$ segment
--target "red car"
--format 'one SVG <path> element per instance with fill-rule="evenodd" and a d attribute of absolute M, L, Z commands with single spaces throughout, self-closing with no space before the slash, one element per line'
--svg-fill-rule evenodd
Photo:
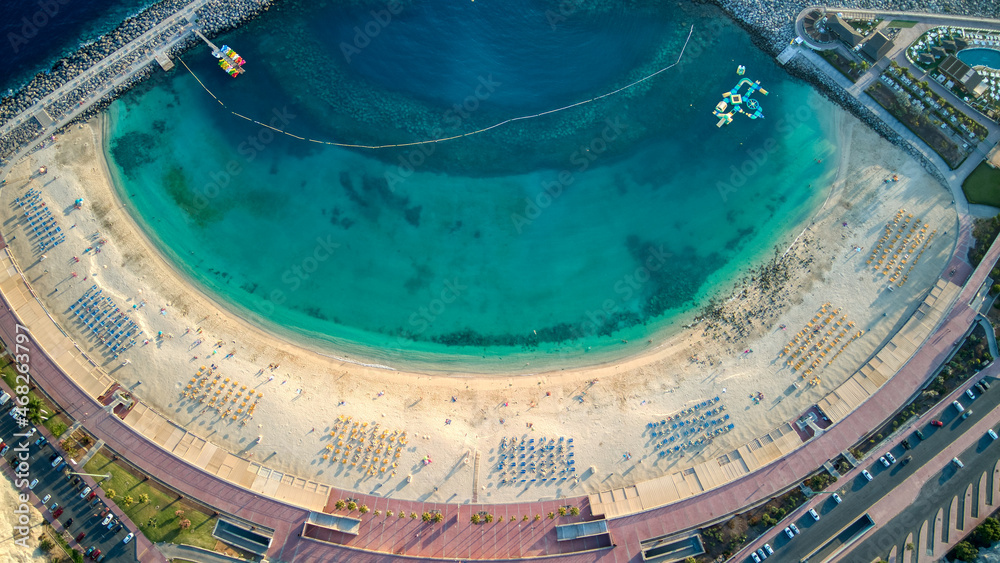
<path fill-rule="evenodd" d="M 944 423 L 938 420 L 931 420 L 930 424 L 933 426 L 939 427 L 943 427 L 944 425 Z"/>
<path fill-rule="evenodd" d="M 63 512 L 63 508 L 59 507 L 53 514 L 53 518 L 57 518 L 61 516 Z"/>
<path fill-rule="evenodd" d="M 94 560 L 98 560 L 97 559 L 101 554 L 102 553 L 100 549 L 96 549 L 95 551 L 91 553 L 90 558 Z"/>
<path fill-rule="evenodd" d="M 96 491 L 92 491 L 87 497 L 87 500 L 91 500 L 95 498 L 97 494 Z"/>
<path fill-rule="evenodd" d="M 79 543 L 86 537 L 86 533 L 84 532 L 82 533 L 80 533 L 76 538 L 76 542 Z"/>

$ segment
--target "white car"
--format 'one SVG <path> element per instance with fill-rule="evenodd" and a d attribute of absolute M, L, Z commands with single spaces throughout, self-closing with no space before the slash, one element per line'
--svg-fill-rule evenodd
<path fill-rule="evenodd" d="M 53 468 L 60 464 L 63 460 L 62 456 L 58 456 L 55 460 L 52 461 L 51 465 Z"/>
<path fill-rule="evenodd" d="M 832 497 L 835 501 L 838 504 L 842 503 L 842 498 L 837 493 L 833 493 Z"/>
<path fill-rule="evenodd" d="M 892 464 L 896 462 L 896 460 L 892 454 L 887 452 L 885 455 L 886 459 Z"/>
<path fill-rule="evenodd" d="M 869 482 L 873 480 L 873 478 L 871 474 L 866 470 L 863 470 L 862 473 L 863 475 Z"/>
<path fill-rule="evenodd" d="M 791 528 L 787 527 L 784 530 L 784 532 L 787 536 L 790 539 L 794 538 L 794 533 L 789 529 Z"/>
<path fill-rule="evenodd" d="M 889 461 L 884 457 L 886 456 L 883 456 L 879 458 L 879 460 L 883 465 L 883 466 L 887 468 L 891 466 L 890 465 Z"/>
<path fill-rule="evenodd" d="M 809 509 L 808 513 L 815 521 L 819 521 L 820 517 L 817 512 L 813 508 Z"/>
<path fill-rule="evenodd" d="M 797 536 L 800 532 L 798 528 L 797 527 L 797 526 L 793 523 L 789 525 L 789 527 Z"/>
<path fill-rule="evenodd" d="M 32 480 L 28 487 L 30 489 L 28 490 L 33 490 L 34 488 L 38 483 L 38 479 L 37 478 Z"/>
<path fill-rule="evenodd" d="M 768 543 L 765 543 L 763 547 L 765 551 L 766 551 L 768 555 L 773 555 L 774 551 Z"/>
<path fill-rule="evenodd" d="M 754 563 L 761 563 L 761 558 L 755 552 L 751 552 L 751 559 L 752 559 Z"/>
<path fill-rule="evenodd" d="M 134 537 L 134 533 L 130 532 L 123 540 L 122 544 L 128 544 Z"/>
<path fill-rule="evenodd" d="M 82 499 L 86 497 L 91 491 L 91 487 L 87 486 L 82 491 L 79 496 Z"/>
<path fill-rule="evenodd" d="M 990 429 L 989 429 L 987 433 L 988 436 L 993 440 L 997 440 L 998 436 L 994 430 Z"/>
<path fill-rule="evenodd" d="M 51 497 L 51 496 L 49 493 L 42 498 L 42 503 L 43 505 L 46 504 Z"/>
<path fill-rule="evenodd" d="M 976 399 L 976 395 L 973 393 L 971 389 L 967 389 L 965 393 L 970 399 L 970 400 L 974 400 Z"/>
<path fill-rule="evenodd" d="M 113 513 L 109 513 L 102 522 L 101 525 L 106 527 L 108 523 L 112 520 L 114 516 Z"/>
<path fill-rule="evenodd" d="M 767 558 L 767 554 L 764 552 L 763 548 L 758 548 L 756 552 L 756 553 L 762 560 Z"/>

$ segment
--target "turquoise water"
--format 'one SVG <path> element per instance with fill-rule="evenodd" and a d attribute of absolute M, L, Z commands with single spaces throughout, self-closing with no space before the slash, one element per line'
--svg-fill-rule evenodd
<path fill-rule="evenodd" d="M 985 48 L 975 48 L 973 49 L 967 49 L 963 50 L 958 53 L 958 58 L 970 66 L 986 66 L 990 68 L 1000 70 L 1000 50 Z"/>
<path fill-rule="evenodd" d="M 530 371 L 595 363 L 642 351 L 653 334 L 688 323 L 699 306 L 799 227 L 824 199 L 837 160 L 830 124 L 838 109 L 788 77 L 715 9 L 685 4 L 648 11 L 589 8 L 584 1 L 562 19 L 557 7 L 520 0 L 506 3 L 455 3 L 433 9 L 406 3 L 357 54 L 348 47 L 374 18 L 371 7 L 288 6 L 223 39 L 247 60 L 247 74 L 233 80 L 218 69 L 206 49 L 195 49 L 184 58 L 207 87 L 238 112 L 307 137 L 345 142 L 404 142 L 477 129 L 500 120 L 582 100 L 617 88 L 674 61 L 692 23 L 696 30 L 683 64 L 614 97 L 535 120 L 521 121 L 475 137 L 393 152 L 331 147 L 284 137 L 227 114 L 182 67 L 133 91 L 111 106 L 107 149 L 118 191 L 144 229 L 177 266 L 217 299 L 270 329 L 362 361 L 410 368 L 461 371 Z M 738 115 L 732 125 L 717 129 L 711 110 L 736 81 L 739 63 L 770 92 L 760 98 L 766 119 L 751 121 Z"/>

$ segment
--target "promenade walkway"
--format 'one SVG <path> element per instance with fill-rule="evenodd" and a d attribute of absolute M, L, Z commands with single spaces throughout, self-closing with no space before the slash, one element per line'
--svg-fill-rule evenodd
<path fill-rule="evenodd" d="M 36 382 L 71 416 L 114 451 L 167 485 L 218 510 L 275 530 L 270 556 L 286 561 L 379 561 L 390 555 L 441 559 L 503 559 L 553 555 L 560 561 L 633 561 L 641 558 L 639 544 L 644 540 L 681 531 L 725 517 L 739 507 L 765 500 L 794 484 L 861 438 L 909 399 L 951 352 L 955 342 L 975 320 L 976 311 L 969 306 L 1000 252 L 1000 245 L 994 243 L 981 267 L 974 272 L 964 259 L 971 228 L 967 214 L 962 213 L 961 239 L 939 287 L 950 291 L 939 318 L 928 327 L 929 336 L 902 369 L 848 416 L 806 444 L 706 492 L 699 491 L 666 506 L 609 520 L 612 546 L 595 539 L 556 543 L 554 525 L 592 517 L 588 497 L 507 505 L 452 505 L 393 500 L 333 489 L 325 485 L 275 471 L 225 452 L 141 404 L 123 421 L 101 409 L 95 399 L 114 381 L 81 352 L 44 311 L 9 255 L 0 252 L 0 338 L 12 343 L 18 322 L 34 330 L 31 369 Z M 418 520 L 363 516 L 358 536 L 330 535 L 327 543 L 298 537 L 310 511 L 330 511 L 334 500 L 350 496 L 373 509 L 412 512 L 440 509 L 446 517 L 441 525 L 424 524 Z M 580 518 L 551 521 L 544 516 L 562 506 L 577 506 L 581 512 Z M 470 515 L 482 509 L 498 517 L 495 523 L 475 526 L 469 523 Z M 523 516 L 543 515 L 541 522 L 522 522 Z"/>

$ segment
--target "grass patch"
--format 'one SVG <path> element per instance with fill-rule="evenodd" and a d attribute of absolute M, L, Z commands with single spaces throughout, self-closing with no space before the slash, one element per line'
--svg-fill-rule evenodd
<path fill-rule="evenodd" d="M 142 533 L 154 543 L 161 542 L 181 543 L 211 549 L 215 548 L 217 541 L 211 534 L 215 524 L 215 518 L 204 512 L 197 506 L 180 499 L 173 493 L 136 474 L 129 468 L 110 459 L 101 453 L 97 453 L 84 467 L 86 472 L 96 474 L 110 473 L 113 477 L 100 485 L 109 497 L 114 490 L 113 501 L 139 526 Z M 190 528 L 181 529 L 181 520 L 190 520 Z M 130 498 L 132 503 L 126 502 L 126 498 Z M 179 516 L 176 511 L 184 511 Z"/>
<path fill-rule="evenodd" d="M 54 414 L 57 410 L 53 404 L 49 402 L 45 396 L 33 390 L 29 390 L 28 395 L 29 401 L 36 399 L 42 402 L 47 413 L 42 414 L 49 417 L 41 422 L 55 437 L 61 436 L 67 429 L 67 421 L 60 415 Z M 23 381 L 18 381 L 16 376 L 20 374 L 17 369 L 12 357 L 6 356 L 0 359 L 0 375 L 9 388 L 14 392 L 19 385 L 23 385 Z M 16 400 L 16 395 L 11 400 Z"/>
<path fill-rule="evenodd" d="M 992 167 L 984 161 L 966 178 L 962 186 L 969 203 L 984 204 L 1000 208 L 1000 170 Z"/>
<path fill-rule="evenodd" d="M 853 82 L 857 82 L 858 80 L 866 71 L 860 64 L 845 57 L 834 51 L 820 51 L 819 54 L 838 71 Z M 852 64 L 855 65 L 852 69 Z"/>
<path fill-rule="evenodd" d="M 915 26 L 918 22 L 914 21 L 902 20 L 891 20 L 887 25 L 888 28 L 911 28 Z"/>

